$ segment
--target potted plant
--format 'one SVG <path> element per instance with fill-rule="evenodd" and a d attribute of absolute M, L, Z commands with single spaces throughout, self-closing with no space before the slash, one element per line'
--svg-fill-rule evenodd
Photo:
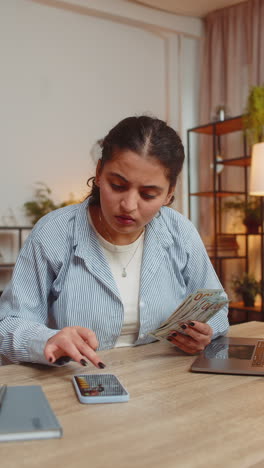
<path fill-rule="evenodd" d="M 242 296 L 243 302 L 245 306 L 250 307 L 254 307 L 256 295 L 261 293 L 261 285 L 260 281 L 257 281 L 253 275 L 245 272 L 242 276 L 243 277 L 233 276 L 231 283 L 231 286 L 234 292 L 238 295 Z"/>
<path fill-rule="evenodd" d="M 264 141 L 264 86 L 252 86 L 247 101 L 247 106 L 245 110 L 245 115 L 243 119 L 243 125 L 250 145 Z"/>
<path fill-rule="evenodd" d="M 56 209 L 64 207 L 71 204 L 78 203 L 74 198 L 72 193 L 69 199 L 59 204 L 57 204 L 52 200 L 51 195 L 52 191 L 47 185 L 41 182 L 39 182 L 35 185 L 39 186 L 35 190 L 35 199 L 31 201 L 24 203 L 24 208 L 27 216 L 31 218 L 33 224 L 35 224 L 41 217 L 50 212 Z"/>
<path fill-rule="evenodd" d="M 247 201 L 237 197 L 233 199 L 225 202 L 224 207 L 225 210 L 230 210 L 238 213 L 239 218 L 241 218 L 242 222 L 246 227 L 248 233 L 253 234 L 258 233 L 261 222 L 261 209 L 260 200 L 256 197 L 250 197 Z"/>

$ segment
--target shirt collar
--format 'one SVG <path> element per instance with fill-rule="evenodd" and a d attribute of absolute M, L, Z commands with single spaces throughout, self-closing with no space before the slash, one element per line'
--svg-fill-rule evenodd
<path fill-rule="evenodd" d="M 87 212 L 90 202 L 89 198 L 83 201 L 79 206 L 77 211 L 75 224 L 74 235 L 74 246 L 79 246 L 81 250 L 85 249 L 86 252 L 91 241 L 97 240 L 97 237 L 92 227 L 88 221 Z M 164 213 L 165 208 L 160 208 L 160 215 L 154 217 L 150 223 L 146 227 L 146 232 L 145 236 L 155 243 L 155 239 L 161 245 L 165 248 L 169 246 L 173 243 L 173 237 L 170 231 L 164 218 Z"/>

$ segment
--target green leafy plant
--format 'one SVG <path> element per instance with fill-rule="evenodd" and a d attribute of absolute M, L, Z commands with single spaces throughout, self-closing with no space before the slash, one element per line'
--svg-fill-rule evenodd
<path fill-rule="evenodd" d="M 243 119 L 243 124 L 246 134 L 251 145 L 260 142 L 264 141 L 264 86 L 252 86 L 247 101 L 247 106 L 245 110 L 245 115 Z"/>
<path fill-rule="evenodd" d="M 247 203 L 245 200 L 238 197 L 236 197 L 231 200 L 224 202 L 224 210 L 229 211 L 227 210 L 233 211 L 238 213 L 238 216 L 241 220 L 247 227 L 249 232 L 258 232 L 258 228 L 261 224 L 261 209 L 260 200 L 256 197 L 249 197 Z"/>
<path fill-rule="evenodd" d="M 254 306 L 256 295 L 261 293 L 261 282 L 255 279 L 254 275 L 247 273 L 243 273 L 242 277 L 234 276 L 231 281 L 231 287 L 236 294 L 242 296 L 243 300 L 245 306 Z"/>
<path fill-rule="evenodd" d="M 44 183 L 38 181 L 37 186 L 34 192 L 35 196 L 34 200 L 30 201 L 24 203 L 24 207 L 26 215 L 31 218 L 32 224 L 35 224 L 41 217 L 54 210 L 73 204 L 78 202 L 74 198 L 73 194 L 69 194 L 69 199 L 59 204 L 57 204 L 52 200 L 51 196 L 52 190 Z"/>

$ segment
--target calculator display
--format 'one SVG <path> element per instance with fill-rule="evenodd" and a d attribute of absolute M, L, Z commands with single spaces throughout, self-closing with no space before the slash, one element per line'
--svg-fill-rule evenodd
<path fill-rule="evenodd" d="M 107 396 L 111 396 L 126 395 L 127 393 L 126 391 L 115 376 L 111 374 L 103 374 L 99 375 L 79 375 L 74 377 L 79 389 L 81 394 L 86 397 L 93 396 L 100 396 L 104 397 Z"/>

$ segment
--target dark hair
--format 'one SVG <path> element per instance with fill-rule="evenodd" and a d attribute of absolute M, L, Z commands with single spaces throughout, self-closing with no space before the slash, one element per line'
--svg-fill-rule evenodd
<path fill-rule="evenodd" d="M 184 149 L 180 138 L 176 132 L 163 121 L 158 119 L 147 116 L 141 116 L 137 117 L 129 117 L 124 119 L 111 129 L 107 136 L 100 142 L 102 149 L 101 168 L 103 168 L 104 164 L 112 159 L 117 150 L 130 150 L 142 156 L 155 157 L 166 169 L 166 175 L 170 184 L 170 188 L 175 185 L 178 176 L 182 169 L 184 158 Z M 95 176 L 87 180 L 88 187 L 92 181 L 92 189 L 90 195 L 92 204 L 100 204 L 100 193 L 99 189 L 95 184 Z M 171 202 L 173 201 L 174 197 L 172 197 Z"/>

